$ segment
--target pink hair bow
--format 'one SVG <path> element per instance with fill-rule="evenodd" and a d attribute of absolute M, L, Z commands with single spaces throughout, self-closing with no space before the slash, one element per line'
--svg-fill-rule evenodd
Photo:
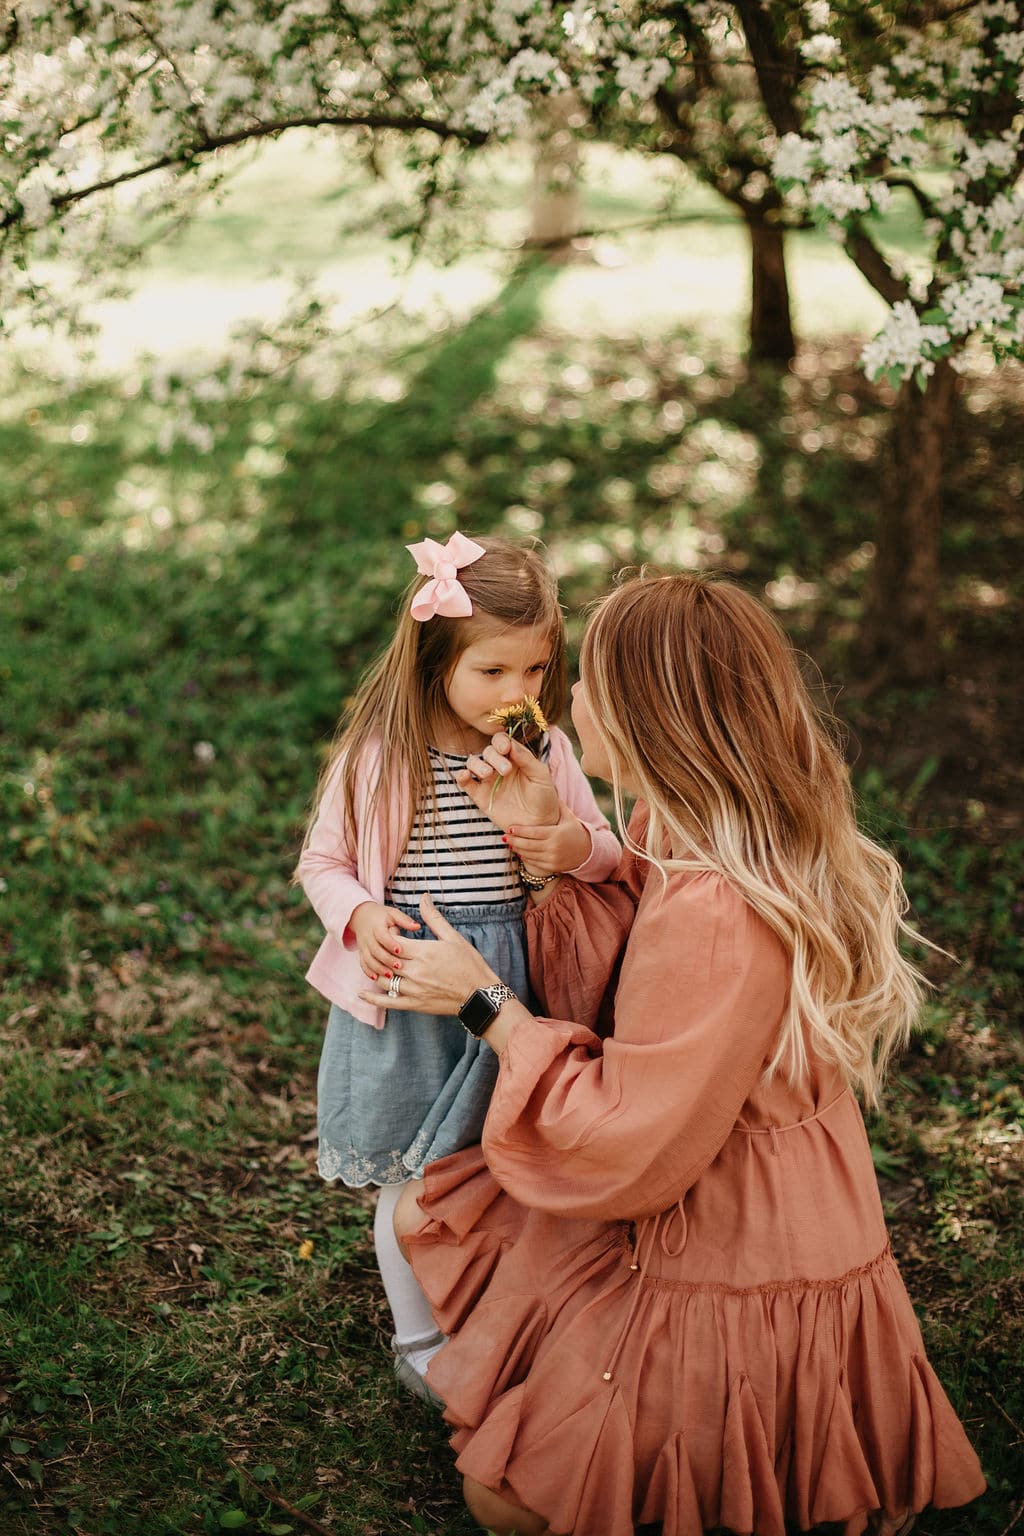
<path fill-rule="evenodd" d="M 432 578 L 416 592 L 410 605 L 412 616 L 423 623 L 437 614 L 448 617 L 469 616 L 473 610 L 469 596 L 457 577 L 458 570 L 473 563 L 487 553 L 483 547 L 455 531 L 444 546 L 429 538 L 417 544 L 406 546 L 416 562 L 417 571 Z"/>

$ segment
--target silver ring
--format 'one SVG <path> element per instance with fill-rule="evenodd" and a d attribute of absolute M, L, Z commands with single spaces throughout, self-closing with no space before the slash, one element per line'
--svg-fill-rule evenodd
<path fill-rule="evenodd" d="M 397 998 L 400 994 L 400 986 L 401 978 L 399 974 L 394 973 L 388 982 L 387 995 L 389 999 Z"/>

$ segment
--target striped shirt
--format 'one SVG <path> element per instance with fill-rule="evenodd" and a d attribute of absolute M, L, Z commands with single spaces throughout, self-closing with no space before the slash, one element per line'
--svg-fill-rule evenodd
<path fill-rule="evenodd" d="M 519 900 L 523 893 L 514 856 L 502 839 L 502 832 L 478 809 L 455 781 L 454 774 L 466 766 L 468 757 L 430 749 L 436 810 L 427 794 L 420 805 L 407 847 L 388 884 L 385 899 L 398 904 L 415 906 L 425 891 L 441 905 L 472 905 Z M 546 762 L 551 749 L 546 735 L 539 754 Z"/>

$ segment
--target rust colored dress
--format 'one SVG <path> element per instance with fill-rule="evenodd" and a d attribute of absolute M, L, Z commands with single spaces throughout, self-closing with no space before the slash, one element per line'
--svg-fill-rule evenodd
<path fill-rule="evenodd" d="M 834 1067 L 815 1059 L 804 1083 L 762 1082 L 786 999 L 791 969 L 781 944 L 754 911 L 716 874 L 661 876 L 627 854 L 613 883 L 588 887 L 569 879 L 528 917 L 533 984 L 549 1017 L 517 1023 L 505 1049 L 480 1148 L 457 1153 L 427 1169 L 423 1224 L 408 1241 L 412 1264 L 450 1341 L 435 1357 L 427 1378 L 446 1403 L 460 1470 L 571 1536 L 632 1536 L 636 1523 L 661 1522 L 664 1536 L 694 1536 L 714 1526 L 764 1536 L 835 1521 L 857 1536 L 872 1511 L 966 1504 L 986 1486 L 977 1459 L 925 1355 L 918 1324 L 889 1247 L 869 1147 L 858 1105 Z"/>

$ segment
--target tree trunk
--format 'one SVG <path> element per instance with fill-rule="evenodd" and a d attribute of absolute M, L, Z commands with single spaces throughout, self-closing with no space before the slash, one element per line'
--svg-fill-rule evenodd
<path fill-rule="evenodd" d="M 571 119 L 578 106 L 571 91 L 547 99 L 538 110 L 530 229 L 525 242 L 527 248 L 536 250 L 555 262 L 573 258 L 572 242 L 581 229 L 581 209 L 579 191 L 579 141 L 571 126 Z"/>
<path fill-rule="evenodd" d="M 742 209 L 751 240 L 752 260 L 752 290 L 749 355 L 751 362 L 764 362 L 786 366 L 795 357 L 796 345 L 791 321 L 790 300 L 785 261 L 784 230 L 778 225 L 769 223 L 747 208 Z"/>
<path fill-rule="evenodd" d="M 903 385 L 894 410 L 888 496 L 879 516 L 875 558 L 868 590 L 861 649 L 866 664 L 886 682 L 909 686 L 935 681 L 940 671 L 938 606 L 939 554 L 943 480 L 955 418 L 958 376 L 946 361 L 940 360 L 923 393 L 912 380 Z"/>

